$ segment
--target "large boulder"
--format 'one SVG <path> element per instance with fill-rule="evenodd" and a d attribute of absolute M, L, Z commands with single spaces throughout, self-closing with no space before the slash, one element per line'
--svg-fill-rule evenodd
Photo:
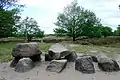
<path fill-rule="evenodd" d="M 0 80 L 8 80 L 3 77 L 0 77 Z"/>
<path fill-rule="evenodd" d="M 68 55 L 72 52 L 70 51 L 65 47 L 61 44 L 57 43 L 53 45 L 49 48 L 48 52 L 52 59 L 59 59 Z"/>
<path fill-rule="evenodd" d="M 67 62 L 67 60 L 52 60 L 49 64 L 46 69 L 47 71 L 60 73 L 66 66 Z"/>
<path fill-rule="evenodd" d="M 54 59 L 48 54 L 45 54 L 45 61 L 50 61 Z"/>
<path fill-rule="evenodd" d="M 15 67 L 16 66 L 18 62 L 21 58 L 17 57 L 18 58 L 14 58 L 10 64 L 10 67 Z"/>
<path fill-rule="evenodd" d="M 82 55 L 78 57 L 84 57 L 88 58 L 92 61 L 94 62 L 98 62 L 97 57 L 92 55 Z"/>
<path fill-rule="evenodd" d="M 99 55 L 98 58 L 98 67 L 103 71 L 110 72 L 115 71 L 119 71 L 120 69 L 120 68 L 117 62 L 114 60 L 110 58 L 105 55 L 101 55 L 103 56 Z"/>
<path fill-rule="evenodd" d="M 77 58 L 77 55 L 73 50 L 69 55 L 65 56 L 65 59 L 69 60 L 67 61 L 70 62 L 75 62 Z"/>
<path fill-rule="evenodd" d="M 76 60 L 75 65 L 75 69 L 83 73 L 88 73 L 86 74 L 95 73 L 95 69 L 91 59 L 87 57 L 80 57 Z"/>
<path fill-rule="evenodd" d="M 43 52 L 40 51 L 38 46 L 37 43 L 19 43 L 13 48 L 12 52 L 12 56 L 18 58 L 16 57 L 21 57 L 21 58 L 25 57 L 29 57 L 30 58 L 34 61 L 37 61 L 41 59 L 40 54 Z"/>
<path fill-rule="evenodd" d="M 30 58 L 22 58 L 22 60 L 21 58 L 17 64 L 16 63 L 15 70 L 17 72 L 26 72 L 30 70 L 35 66 L 33 62 Z"/>

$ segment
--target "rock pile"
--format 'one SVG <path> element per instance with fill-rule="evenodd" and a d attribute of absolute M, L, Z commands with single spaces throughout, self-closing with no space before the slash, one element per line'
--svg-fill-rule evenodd
<path fill-rule="evenodd" d="M 49 54 L 45 54 L 45 61 L 50 61 L 50 62 L 46 67 L 46 71 L 55 72 L 59 73 L 64 69 L 66 68 L 67 62 L 75 62 L 75 70 L 79 71 L 83 73 L 90 74 L 95 73 L 95 70 L 94 63 L 98 64 L 98 66 L 100 69 L 100 70 L 108 72 L 117 71 L 119 71 L 120 69 L 120 68 L 117 62 L 114 60 L 110 58 L 105 55 L 100 55 L 96 56 L 90 55 L 84 55 L 84 54 L 76 56 L 78 55 L 75 52 L 71 51 L 61 44 L 58 43 L 53 45 L 49 48 L 48 53 Z M 15 71 L 18 72 L 25 72 L 31 70 L 33 67 L 34 69 L 35 63 L 33 62 L 40 61 L 41 59 L 41 54 L 42 52 L 40 51 L 38 46 L 37 43 L 20 43 L 16 45 L 14 49 L 13 47 L 12 54 L 12 55 L 14 58 L 10 65 L 11 67 L 15 67 Z"/>
<path fill-rule="evenodd" d="M 62 45 L 62 44 L 57 43 L 53 45 L 49 48 L 48 52 L 49 53 L 45 55 L 45 59 L 46 61 L 50 61 L 55 59 L 56 60 L 62 59 L 66 59 L 71 62 L 74 62 L 75 61 L 77 57 L 76 53 L 71 51 Z"/>
<path fill-rule="evenodd" d="M 15 71 L 19 72 L 23 72 L 27 71 L 33 67 L 33 62 L 40 61 L 41 59 L 41 55 L 42 53 L 39 48 L 37 44 L 38 43 L 20 43 L 18 44 L 14 47 L 12 51 L 12 55 L 14 58 L 10 65 L 10 67 L 15 67 Z"/>

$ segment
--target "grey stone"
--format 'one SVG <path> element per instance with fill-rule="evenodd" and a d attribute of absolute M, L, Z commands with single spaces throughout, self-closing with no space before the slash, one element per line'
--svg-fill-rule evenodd
<path fill-rule="evenodd" d="M 92 58 L 93 63 L 94 62 L 98 62 L 98 60 L 96 56 L 91 56 Z"/>
<path fill-rule="evenodd" d="M 117 62 L 114 60 L 108 57 L 104 54 L 100 54 L 97 56 L 98 62 L 98 67 L 103 71 L 109 72 L 118 71 L 120 70 L 120 68 Z"/>
<path fill-rule="evenodd" d="M 91 59 L 87 57 L 80 57 L 76 60 L 75 65 L 75 69 L 83 73 L 88 73 L 86 74 L 95 73 L 95 69 Z"/>
<path fill-rule="evenodd" d="M 98 62 L 97 57 L 92 55 L 83 55 L 78 57 L 84 57 L 88 58 L 94 62 Z"/>
<path fill-rule="evenodd" d="M 12 53 L 13 57 L 28 57 L 36 55 L 41 54 L 41 51 L 40 51 L 38 46 L 37 43 L 18 43 L 15 47 L 14 49 L 13 47 Z"/>
<path fill-rule="evenodd" d="M 0 80 L 8 80 L 3 77 L 0 77 Z"/>
<path fill-rule="evenodd" d="M 33 62 L 30 58 L 22 58 L 22 60 L 21 58 L 15 67 L 15 71 L 18 72 L 26 72 L 30 70 L 35 66 Z"/>
<path fill-rule="evenodd" d="M 61 44 L 57 43 L 53 45 L 49 48 L 48 52 L 49 54 L 52 58 L 53 59 L 59 59 L 68 55 L 71 53 L 68 49 Z"/>
<path fill-rule="evenodd" d="M 41 60 L 41 56 L 40 58 L 42 52 L 40 51 L 38 46 L 37 43 L 19 43 L 13 48 L 12 52 L 12 56 L 16 58 L 18 57 L 22 58 L 26 57 L 30 58 L 34 61 L 40 61 Z"/>
<path fill-rule="evenodd" d="M 10 67 L 15 67 L 16 66 L 18 62 L 21 58 L 20 57 L 16 58 L 18 57 L 14 58 L 10 64 Z"/>
<path fill-rule="evenodd" d="M 49 54 L 45 54 L 45 61 L 51 61 L 52 59 L 52 58 Z"/>
<path fill-rule="evenodd" d="M 46 69 L 47 71 L 60 73 L 63 69 L 65 69 L 67 62 L 67 60 L 52 60 L 49 64 Z"/>
<path fill-rule="evenodd" d="M 65 56 L 65 59 L 69 60 L 67 61 L 70 62 L 75 62 L 77 58 L 77 55 L 73 50 L 69 55 Z"/>
<path fill-rule="evenodd" d="M 103 71 L 110 72 L 115 71 L 119 71 L 120 69 L 120 68 L 117 62 L 114 60 L 110 58 L 99 58 L 98 65 L 99 68 Z"/>

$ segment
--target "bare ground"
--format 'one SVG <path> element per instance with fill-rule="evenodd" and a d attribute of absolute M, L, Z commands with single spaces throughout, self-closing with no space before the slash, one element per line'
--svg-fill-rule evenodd
<path fill-rule="evenodd" d="M 95 65 L 96 73 L 92 74 L 83 74 L 80 72 L 75 70 L 74 65 L 74 63 L 68 63 L 66 69 L 65 69 L 60 73 L 51 72 L 47 72 L 45 69 L 47 65 L 50 62 L 41 62 L 43 63 L 38 63 L 36 66 L 36 67 L 29 71 L 24 73 L 19 73 L 14 71 L 14 69 L 9 67 L 9 63 L 1 63 L 0 66 L 0 77 L 2 77 L 8 80 L 119 80 L 120 78 L 120 72 L 113 72 L 109 73 L 100 71 L 97 66 L 95 62 Z"/>

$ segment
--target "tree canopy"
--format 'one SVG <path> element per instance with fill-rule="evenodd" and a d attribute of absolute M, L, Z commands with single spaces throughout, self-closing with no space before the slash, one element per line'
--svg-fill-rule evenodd
<path fill-rule="evenodd" d="M 8 9 L 12 7 L 12 8 L 21 7 L 25 5 L 22 5 L 16 3 L 20 1 L 18 0 L 0 0 L 0 8 L 3 9 Z"/>
<path fill-rule="evenodd" d="M 20 7 L 21 9 L 20 4 L 18 4 L 16 3 L 20 0 L 0 0 L 0 38 L 5 37 L 9 37 L 13 36 L 16 31 L 17 33 L 17 27 L 16 29 L 17 26 L 16 25 L 19 21 L 21 17 L 20 15 L 19 15 L 21 10 Z"/>
<path fill-rule="evenodd" d="M 37 21 L 32 18 L 26 17 L 25 19 L 20 22 L 19 26 L 18 31 L 26 37 L 26 41 L 30 41 L 32 38 L 33 37 L 43 37 L 44 36 L 44 32 L 40 30 L 40 25 L 39 27 L 37 22 L 35 22 Z"/>
<path fill-rule="evenodd" d="M 120 36 L 120 25 L 118 25 L 117 30 L 114 31 L 114 35 L 116 36 Z"/>
<path fill-rule="evenodd" d="M 59 13 L 58 17 L 57 18 L 57 22 L 54 24 L 56 25 L 60 28 L 57 30 L 61 29 L 65 31 L 63 32 L 66 32 L 66 35 L 69 36 L 73 37 L 73 41 L 75 41 L 76 38 L 82 35 L 89 36 L 90 36 L 90 33 L 92 33 L 92 29 L 95 27 L 99 26 L 100 24 L 100 19 L 97 18 L 95 14 L 95 13 L 92 12 L 92 11 L 85 9 L 82 7 L 78 5 L 77 1 L 73 1 L 71 4 L 66 7 L 65 8 L 63 11 L 63 13 Z M 54 31 L 55 33 L 58 31 Z"/>

